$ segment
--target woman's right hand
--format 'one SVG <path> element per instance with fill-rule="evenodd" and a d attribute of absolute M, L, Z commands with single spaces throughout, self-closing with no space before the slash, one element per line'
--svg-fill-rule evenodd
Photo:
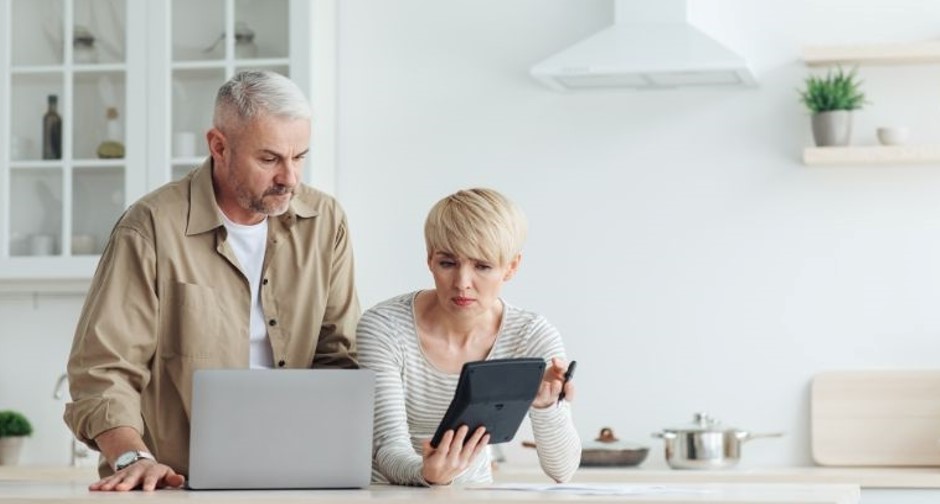
<path fill-rule="evenodd" d="M 452 430 L 446 431 L 436 449 L 430 445 L 430 439 L 426 439 L 423 444 L 423 462 L 422 475 L 425 481 L 431 484 L 449 484 L 460 474 L 467 469 L 489 442 L 489 437 L 483 426 L 478 427 L 471 437 L 467 438 L 470 429 L 465 425 L 458 428 L 456 432 Z"/>

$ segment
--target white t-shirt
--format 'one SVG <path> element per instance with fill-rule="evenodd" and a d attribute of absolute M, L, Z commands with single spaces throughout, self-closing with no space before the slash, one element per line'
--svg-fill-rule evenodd
<path fill-rule="evenodd" d="M 220 210 L 224 225 L 228 233 L 227 243 L 231 246 L 244 274 L 249 281 L 252 304 L 250 308 L 249 321 L 249 335 L 250 347 L 249 368 L 273 368 L 273 355 L 270 342 L 267 336 L 267 329 L 261 305 L 260 292 L 260 287 L 263 264 L 267 241 L 268 227 L 267 218 L 257 225 L 244 225 L 233 222 Z"/>

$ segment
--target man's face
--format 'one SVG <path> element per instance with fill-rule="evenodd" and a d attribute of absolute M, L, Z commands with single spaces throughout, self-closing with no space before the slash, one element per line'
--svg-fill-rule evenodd
<path fill-rule="evenodd" d="M 231 220 L 242 224 L 255 224 L 270 216 L 280 215 L 286 211 L 302 173 L 304 161 L 309 149 L 310 121 L 306 119 L 286 119 L 265 115 L 224 133 L 216 129 L 209 132 L 209 141 L 215 163 L 215 176 L 217 199 L 220 207 Z"/>

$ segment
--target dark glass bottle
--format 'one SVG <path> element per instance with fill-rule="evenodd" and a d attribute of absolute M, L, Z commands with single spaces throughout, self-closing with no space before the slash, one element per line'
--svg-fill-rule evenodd
<path fill-rule="evenodd" d="M 57 111 L 57 95 L 48 95 L 48 109 L 43 118 L 43 159 L 61 159 L 62 155 L 62 121 L 60 116 Z"/>

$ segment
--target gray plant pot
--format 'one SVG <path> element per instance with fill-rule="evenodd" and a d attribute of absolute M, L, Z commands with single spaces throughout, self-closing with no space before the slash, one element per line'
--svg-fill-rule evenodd
<path fill-rule="evenodd" d="M 852 112 L 847 110 L 835 110 L 816 114 L 812 116 L 812 128 L 814 140 L 817 146 L 845 146 L 849 145 L 851 141 L 852 123 Z"/>
<path fill-rule="evenodd" d="M 25 437 L 21 436 L 15 436 L 11 437 L 0 437 L 0 465 L 17 465 L 19 460 L 21 450 Z"/>

